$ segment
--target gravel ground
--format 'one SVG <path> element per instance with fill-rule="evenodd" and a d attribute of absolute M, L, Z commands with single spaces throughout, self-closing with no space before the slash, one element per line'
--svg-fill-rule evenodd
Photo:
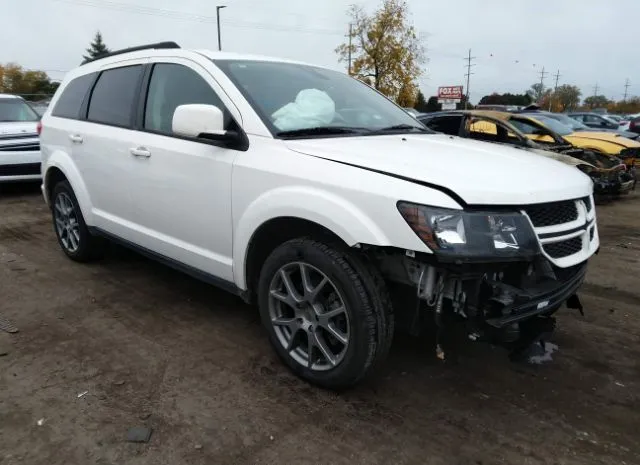
<path fill-rule="evenodd" d="M 615 203 L 598 207 L 602 248 L 593 260 L 581 294 L 587 315 L 565 309 L 558 313 L 558 329 L 552 341 L 560 347 L 552 362 L 537 367 L 510 363 L 502 350 L 483 345 L 471 345 L 458 365 L 441 365 L 428 351 L 425 340 L 399 335 L 384 373 L 347 393 L 337 394 L 313 388 L 290 374 L 276 358 L 260 325 L 256 309 L 225 293 L 115 246 L 102 261 L 85 266 L 66 260 L 55 241 L 49 214 L 41 199 L 38 186 L 0 186 L 0 315 L 19 328 L 19 333 L 0 332 L 0 370 L 0 463 L 5 464 L 360 464 L 629 464 L 640 464 L 640 343 L 638 271 L 640 267 L 640 195 L 634 194 Z M 138 425 L 154 429 L 149 443 L 127 443 L 127 430 Z"/>

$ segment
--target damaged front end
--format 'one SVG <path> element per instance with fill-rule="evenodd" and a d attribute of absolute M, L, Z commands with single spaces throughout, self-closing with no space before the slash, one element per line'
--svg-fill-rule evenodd
<path fill-rule="evenodd" d="M 437 329 L 437 350 L 439 355 L 456 350 L 452 334 L 464 333 L 467 338 L 505 346 L 516 355 L 552 332 L 555 326 L 553 315 L 563 304 L 582 311 L 577 291 L 585 279 L 588 258 L 597 250 L 599 243 L 595 221 L 595 211 L 591 197 L 581 199 L 522 207 L 519 211 L 475 212 L 456 213 L 407 203 L 398 204 L 399 210 L 413 229 L 435 253 L 430 254 L 393 250 L 376 250 L 376 260 L 388 281 L 399 284 L 404 289 L 413 288 L 414 306 L 405 298 L 406 306 L 411 309 L 411 330 L 416 332 L 424 326 L 434 322 Z"/>

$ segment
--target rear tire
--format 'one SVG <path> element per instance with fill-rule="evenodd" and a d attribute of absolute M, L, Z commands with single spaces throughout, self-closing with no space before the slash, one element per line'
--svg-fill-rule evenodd
<path fill-rule="evenodd" d="M 385 284 L 377 270 L 343 247 L 326 244 L 307 238 L 292 239 L 277 247 L 266 260 L 261 270 L 258 288 L 258 296 L 261 318 L 274 348 L 281 359 L 295 374 L 313 384 L 335 390 L 351 387 L 373 372 L 387 356 L 392 340 L 394 328 L 393 311 Z"/>
<path fill-rule="evenodd" d="M 59 182 L 54 186 L 51 199 L 53 224 L 58 243 L 66 255 L 73 260 L 79 262 L 88 262 L 101 256 L 103 249 L 103 240 L 90 234 L 75 195 L 67 180 Z"/>

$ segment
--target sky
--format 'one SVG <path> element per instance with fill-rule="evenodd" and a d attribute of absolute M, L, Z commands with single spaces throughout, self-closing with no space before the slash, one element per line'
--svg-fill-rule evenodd
<path fill-rule="evenodd" d="M 581 88 L 583 97 L 593 94 L 597 84 L 599 93 L 617 101 L 623 97 L 627 78 L 629 95 L 640 95 L 640 63 L 636 49 L 640 0 L 539 0 L 535 1 L 493 0 L 407 0 L 413 24 L 420 35 L 428 60 L 419 84 L 426 96 L 435 95 L 438 85 L 466 85 L 466 57 L 470 48 L 473 66 L 470 85 L 471 101 L 476 102 L 484 95 L 496 92 L 521 93 L 540 80 L 540 71 L 545 70 L 545 86 L 552 88 L 559 70 L 559 84 L 574 84 Z M 216 5 L 227 5 L 220 13 L 223 51 L 284 57 L 342 70 L 346 67 L 338 61 L 334 49 L 345 40 L 349 19 L 346 12 L 350 4 L 357 3 L 373 12 L 382 0 L 158 0 L 0 0 L 0 63 L 15 62 L 28 69 L 45 70 L 53 79 L 62 79 L 65 72 L 77 66 L 96 31 L 100 30 L 108 47 L 114 49 L 171 39 L 185 48 L 217 48 Z"/>

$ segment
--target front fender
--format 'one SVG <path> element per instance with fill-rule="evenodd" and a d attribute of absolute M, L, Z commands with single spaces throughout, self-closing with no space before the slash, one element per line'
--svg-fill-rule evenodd
<path fill-rule="evenodd" d="M 73 190 L 81 210 L 84 220 L 87 225 L 93 225 L 92 205 L 87 188 L 75 164 L 69 155 L 63 151 L 59 150 L 51 153 L 44 164 L 43 174 L 44 180 L 44 193 L 46 196 L 52 186 L 47 185 L 50 180 L 50 170 L 55 167 L 62 172 L 70 184 Z M 50 204 L 51 200 L 47 198 L 47 203 Z"/>
<path fill-rule="evenodd" d="M 319 189 L 300 186 L 293 186 L 275 189 L 262 194 L 246 208 L 236 224 L 233 247 L 233 265 L 234 281 L 241 290 L 246 288 L 245 268 L 248 248 L 253 235 L 260 226 L 270 220 L 281 217 L 294 217 L 314 222 L 330 230 L 350 246 L 360 243 L 379 245 L 388 245 L 390 240 L 370 217 L 352 203 L 341 197 Z"/>

